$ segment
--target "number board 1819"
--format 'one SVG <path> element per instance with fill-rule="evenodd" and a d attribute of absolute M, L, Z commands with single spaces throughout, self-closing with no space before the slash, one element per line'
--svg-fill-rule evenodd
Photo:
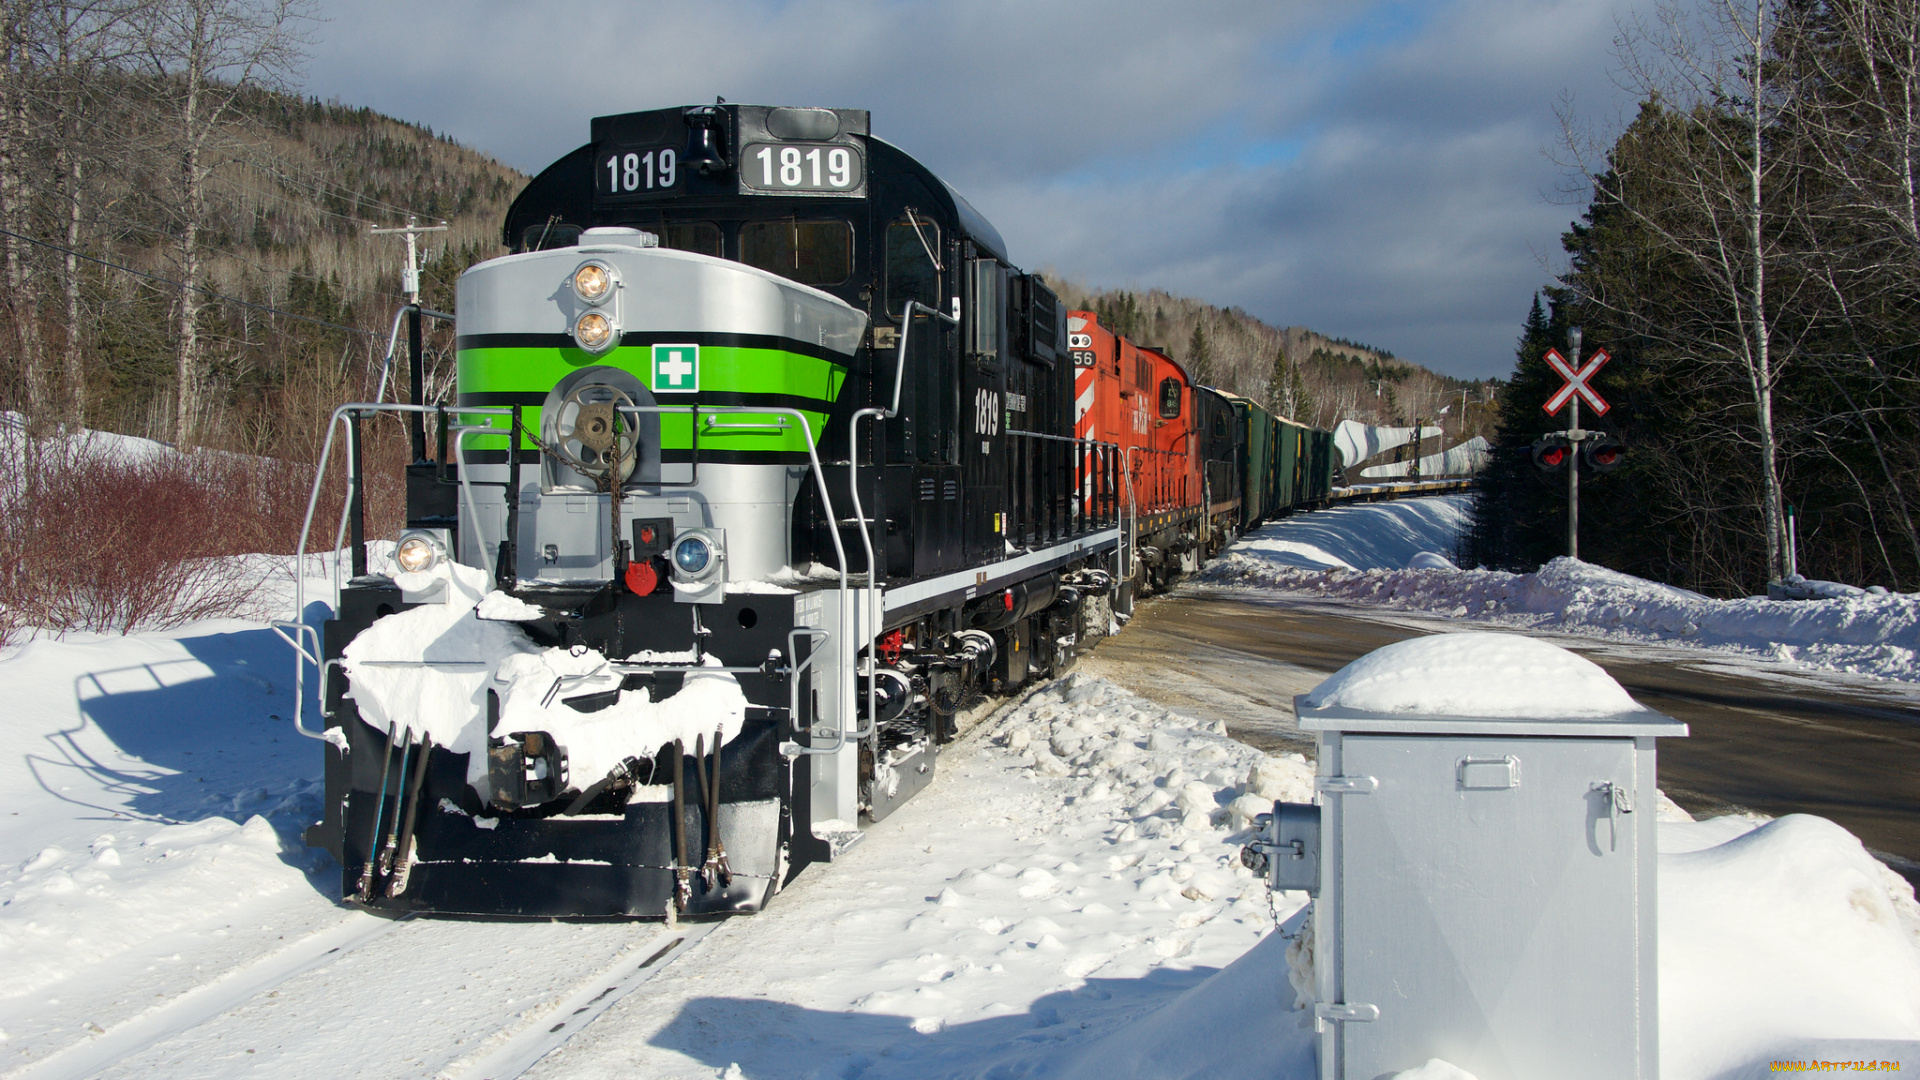
<path fill-rule="evenodd" d="M 683 171 L 680 164 L 679 152 L 674 146 L 660 147 L 613 148 L 601 153 L 595 172 L 596 195 L 622 197 L 673 194 L 679 186 Z"/>
<path fill-rule="evenodd" d="M 743 190 L 767 193 L 792 193 L 858 195 L 864 192 L 865 181 L 863 156 L 857 148 L 841 145 L 770 143 L 752 143 L 743 148 L 738 168 Z"/>

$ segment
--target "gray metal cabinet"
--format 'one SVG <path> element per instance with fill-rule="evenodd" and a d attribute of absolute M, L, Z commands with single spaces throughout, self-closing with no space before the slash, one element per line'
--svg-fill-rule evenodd
<path fill-rule="evenodd" d="M 1315 912 L 1317 1015 L 1321 1022 L 1322 1078 L 1377 1078 L 1442 1058 L 1484 1080 L 1650 1080 L 1657 1075 L 1654 735 L 1685 734 L 1685 726 L 1654 712 L 1579 721 L 1524 721 L 1331 714 L 1299 704 L 1302 727 L 1320 733 L 1321 890 Z"/>

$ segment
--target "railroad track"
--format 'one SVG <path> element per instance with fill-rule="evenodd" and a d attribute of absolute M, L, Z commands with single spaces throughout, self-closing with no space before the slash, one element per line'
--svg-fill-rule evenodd
<path fill-rule="evenodd" d="M 661 970 L 681 958 L 725 923 L 519 923 L 385 918 L 355 910 L 337 923 L 8 1074 L 21 1080 L 164 1075 L 318 1074 L 320 1069 L 454 1080 L 507 1080 L 519 1076 Z"/>

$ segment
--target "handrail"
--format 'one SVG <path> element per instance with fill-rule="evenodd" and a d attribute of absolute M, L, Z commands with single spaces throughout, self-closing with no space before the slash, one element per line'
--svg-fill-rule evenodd
<path fill-rule="evenodd" d="M 871 738 L 877 730 L 877 677 L 874 656 L 881 615 L 877 562 L 858 487 L 859 450 L 858 433 L 861 420 L 871 417 L 891 419 L 898 415 L 908 343 L 916 309 L 957 327 L 959 323 L 958 315 L 948 315 L 915 300 L 908 300 L 902 309 L 900 334 L 896 349 L 896 365 L 891 402 L 887 408 L 868 407 L 855 411 L 849 422 L 849 484 L 856 526 L 859 532 L 868 567 L 867 608 L 865 651 L 868 655 L 867 674 L 867 725 L 852 734 L 859 741 Z M 828 519 L 838 544 L 838 523 L 829 512 Z"/>
<path fill-rule="evenodd" d="M 397 339 L 402 318 L 410 311 L 417 310 L 424 316 L 447 322 L 456 321 L 453 315 L 424 308 L 416 303 L 410 303 L 399 308 L 395 314 L 385 355 L 380 379 L 375 397 L 376 401 L 383 401 L 389 380 L 394 355 L 397 350 Z"/>
<path fill-rule="evenodd" d="M 1136 451 L 1144 451 L 1151 452 L 1151 448 L 1129 446 L 1122 471 L 1127 493 L 1127 537 L 1122 546 L 1126 571 L 1122 576 L 1123 580 L 1131 582 L 1134 565 L 1134 546 L 1137 542 L 1137 522 L 1139 509 L 1132 482 L 1133 462 L 1131 454 Z"/>
<path fill-rule="evenodd" d="M 295 575 L 296 613 L 305 608 L 303 564 L 308 540 L 319 497 L 330 460 L 336 432 L 339 425 L 350 418 L 349 414 L 387 411 L 428 413 L 437 411 L 439 406 L 413 405 L 402 403 L 345 403 L 335 408 L 331 414 L 308 503 L 296 552 Z M 359 479 L 349 475 L 349 497 L 343 509 L 335 540 L 333 574 L 336 604 L 338 599 L 340 562 L 338 554 L 346 529 L 353 488 Z M 462 414 L 511 416 L 511 410 L 497 407 L 468 407 L 457 410 Z M 469 483 L 463 471 L 458 481 L 464 488 Z M 467 430 L 489 431 L 493 428 L 472 428 Z M 467 494 L 471 505 L 471 490 Z"/>
<path fill-rule="evenodd" d="M 809 420 L 801 411 L 792 408 L 763 406 L 721 406 L 696 404 L 688 406 L 615 406 L 619 412 L 636 416 L 684 413 L 692 416 L 696 430 L 700 413 L 775 415 L 794 418 L 799 424 L 809 460 L 810 468 L 819 490 L 823 511 L 828 522 L 836 521 Z M 829 529 L 839 567 L 839 583 L 838 640 L 845 644 L 850 635 L 847 628 L 849 571 L 847 556 L 836 526 Z M 827 749 L 785 743 L 783 750 L 791 750 L 793 754 L 836 754 L 847 740 L 843 722 L 837 743 Z M 797 669 L 791 677 L 797 687 L 798 673 Z M 797 692 L 794 698 L 797 708 Z"/>
<path fill-rule="evenodd" d="M 324 698 L 326 664 L 320 659 L 322 648 L 317 631 L 300 620 L 305 610 L 305 555 L 318 500 L 326 475 L 337 430 L 356 413 L 388 412 L 436 412 L 440 406 L 364 402 L 341 404 L 331 413 L 296 549 L 293 571 L 295 588 L 295 619 L 271 623 L 272 630 L 296 650 L 295 699 L 293 724 L 299 735 L 326 740 L 325 732 L 317 734 L 303 727 L 304 665 L 311 661 L 321 672 L 321 692 Z M 335 535 L 331 576 L 334 589 L 333 603 L 337 611 L 340 587 L 340 550 L 359 478 L 349 474 L 349 488 Z M 474 407 L 460 412 L 490 415 L 511 415 L 509 409 Z M 472 514 L 472 495 L 464 468 L 458 476 Z M 310 636 L 314 644 L 310 654 L 301 642 Z M 455 454 L 459 457 L 460 443 L 455 439 Z M 473 427 L 461 431 L 497 430 Z"/>
<path fill-rule="evenodd" d="M 1065 436 L 1008 428 L 1004 433 L 1009 436 L 1017 436 L 1039 440 L 1067 443 L 1073 446 L 1077 452 L 1084 453 L 1087 448 L 1117 450 L 1121 444 L 1076 436 Z M 1080 504 L 1080 497 L 1076 497 L 1072 500 L 1076 516 L 1084 517 Z M 1076 461 L 1075 469 L 1084 469 L 1084 464 Z"/>

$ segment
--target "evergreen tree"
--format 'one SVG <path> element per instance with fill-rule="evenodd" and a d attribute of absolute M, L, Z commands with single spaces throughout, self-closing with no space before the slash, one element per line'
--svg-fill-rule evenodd
<path fill-rule="evenodd" d="M 1563 551 L 1564 518 L 1555 518 L 1556 509 L 1564 514 L 1564 505 L 1554 502 L 1554 484 L 1561 474 L 1540 474 L 1531 461 L 1531 442 L 1552 425 L 1539 406 L 1551 392 L 1548 384 L 1554 377 L 1543 356 L 1554 345 L 1552 323 L 1537 291 L 1516 346 L 1516 365 L 1506 391 L 1500 395 L 1498 424 L 1490 459 L 1474 492 L 1472 523 L 1462 553 L 1469 564 L 1527 572 Z"/>
<path fill-rule="evenodd" d="M 1283 344 L 1276 349 L 1265 392 L 1267 408 L 1275 414 L 1295 419 L 1310 415 L 1313 411 L 1313 402 L 1299 366 L 1289 360 Z"/>
<path fill-rule="evenodd" d="M 1211 351 L 1202 326 L 1197 322 L 1188 345 L 1185 363 L 1191 381 L 1196 385 L 1212 385 L 1214 378 Z"/>

